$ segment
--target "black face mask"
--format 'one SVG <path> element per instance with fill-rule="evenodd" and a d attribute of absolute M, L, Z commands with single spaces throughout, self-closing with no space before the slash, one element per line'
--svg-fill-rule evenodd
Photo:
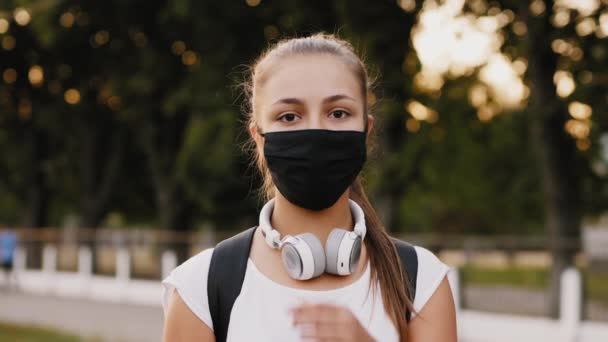
<path fill-rule="evenodd" d="M 269 132 L 261 135 L 265 137 L 264 148 L 264 155 L 274 183 L 282 195 L 295 205 L 312 210 L 321 210 L 332 206 L 353 182 L 361 170 L 366 159 L 366 132 L 356 131 L 339 131 L 319 129 L 307 129 L 304 130 Z"/>

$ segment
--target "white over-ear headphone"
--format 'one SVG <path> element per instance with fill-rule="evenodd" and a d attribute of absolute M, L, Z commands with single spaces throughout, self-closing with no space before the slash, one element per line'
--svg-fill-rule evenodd
<path fill-rule="evenodd" d="M 287 235 L 281 239 L 280 233 L 271 226 L 270 217 L 274 208 L 274 199 L 271 199 L 260 211 L 259 224 L 266 242 L 271 248 L 280 249 L 283 263 L 289 274 L 293 279 L 305 280 L 317 277 L 324 272 L 339 275 L 348 275 L 355 271 L 360 257 L 361 245 L 366 233 L 365 217 L 363 211 L 357 203 L 349 199 L 349 204 L 355 223 L 353 231 L 338 228 L 334 228 L 329 234 L 324 248 L 318 238 L 313 233 L 305 233 L 294 236 Z"/>

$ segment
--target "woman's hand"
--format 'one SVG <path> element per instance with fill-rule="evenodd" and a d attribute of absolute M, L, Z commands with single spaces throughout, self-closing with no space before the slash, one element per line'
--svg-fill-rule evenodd
<path fill-rule="evenodd" d="M 345 307 L 328 304 L 313 304 L 305 303 L 291 309 L 293 317 L 292 325 L 301 326 L 301 337 L 318 341 L 342 341 L 365 342 L 374 341 L 365 328 L 361 325 L 359 321 L 349 309 Z"/>

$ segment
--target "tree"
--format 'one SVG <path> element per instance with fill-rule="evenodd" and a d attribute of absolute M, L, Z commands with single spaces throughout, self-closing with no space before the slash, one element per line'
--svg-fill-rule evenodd
<path fill-rule="evenodd" d="M 591 196 L 585 195 L 581 186 L 587 180 L 595 178 L 589 170 L 594 153 L 589 148 L 591 144 L 591 106 L 572 100 L 581 96 L 582 91 L 573 94 L 575 87 L 586 88 L 584 83 L 576 85 L 571 74 L 586 72 L 580 69 L 582 65 L 593 65 L 594 56 L 585 53 L 586 47 L 595 46 L 591 50 L 603 45 L 600 38 L 608 34 L 602 26 L 595 25 L 597 20 L 608 20 L 604 13 L 604 19 L 598 13 L 605 11 L 605 5 L 598 9 L 599 4 L 587 9 L 584 4 L 535 0 L 531 2 L 507 1 L 487 3 L 483 1 L 470 1 L 463 7 L 463 2 L 449 1 L 440 7 L 433 1 L 429 1 L 428 9 L 436 11 L 439 19 L 451 18 L 464 24 L 464 29 L 457 31 L 454 39 L 457 43 L 478 38 L 478 44 L 488 43 L 479 37 L 490 32 L 495 35 L 492 41 L 501 41 L 498 45 L 487 45 L 486 60 L 475 59 L 467 66 L 450 65 L 447 71 L 453 76 L 472 75 L 477 76 L 491 88 L 491 100 L 486 99 L 487 93 L 478 91 L 480 86 L 474 85 L 469 88 L 469 97 L 481 120 L 488 122 L 501 111 L 509 111 L 509 107 L 519 107 L 527 114 L 523 117 L 529 128 L 529 137 L 537 163 L 537 178 L 541 180 L 545 215 L 545 227 L 553 262 L 551 280 L 549 313 L 554 317 L 558 316 L 560 275 L 564 269 L 574 263 L 573 257 L 580 248 L 580 231 L 581 217 Z M 496 87 L 491 76 L 500 72 L 503 78 L 512 78 L 511 86 Z M 528 91 L 513 74 L 523 74 L 523 80 L 529 87 L 529 105 L 527 105 Z M 423 50 L 419 55 L 432 61 Z M 572 101 L 567 105 L 563 99 Z M 573 21 L 576 10 L 578 17 Z"/>

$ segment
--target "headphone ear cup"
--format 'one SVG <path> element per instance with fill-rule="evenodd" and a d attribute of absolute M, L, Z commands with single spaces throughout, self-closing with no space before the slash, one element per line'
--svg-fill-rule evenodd
<path fill-rule="evenodd" d="M 313 233 L 304 233 L 296 236 L 297 242 L 283 246 L 282 251 L 282 256 L 283 262 L 288 272 L 293 279 L 305 280 L 317 277 L 325 271 L 325 254 L 321 243 Z"/>
<path fill-rule="evenodd" d="M 330 233 L 326 241 L 325 251 L 326 257 L 326 264 L 325 268 L 327 273 L 338 275 L 339 263 L 339 251 L 342 241 L 346 235 L 348 231 L 338 228 L 334 228 Z"/>
<path fill-rule="evenodd" d="M 313 264 L 314 270 L 311 278 L 317 277 L 324 273 L 325 269 L 326 259 L 325 252 L 321 243 L 315 235 L 311 233 L 304 233 L 297 236 L 306 242 L 310 249 L 313 257 Z"/>

